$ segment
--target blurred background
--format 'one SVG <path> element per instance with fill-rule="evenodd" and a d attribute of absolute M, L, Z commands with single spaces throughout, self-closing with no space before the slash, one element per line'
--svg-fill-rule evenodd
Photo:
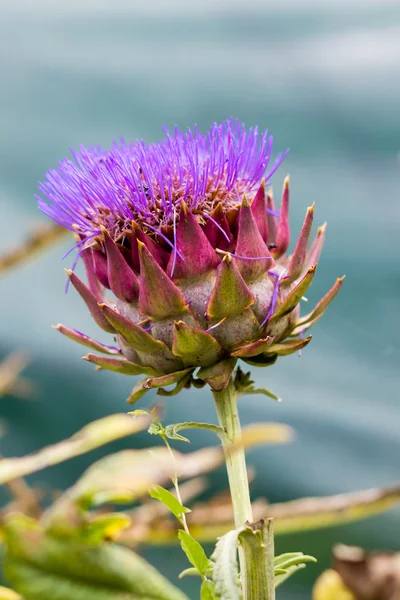
<path fill-rule="evenodd" d="M 311 304 L 327 291 L 337 276 L 348 275 L 343 290 L 313 331 L 314 341 L 302 354 L 282 359 L 271 369 L 252 369 L 257 382 L 272 389 L 285 400 L 279 406 L 263 397 L 252 396 L 241 399 L 242 422 L 273 420 L 287 422 L 297 430 L 295 445 L 255 450 L 248 456 L 257 473 L 252 493 L 278 502 L 308 495 L 324 495 L 389 484 L 400 480 L 399 324 L 400 186 L 400 7 L 397 1 L 385 0 L 283 0 L 274 3 L 264 0 L 2 0 L 0 8 L 0 253 L 19 243 L 33 226 L 44 223 L 33 196 L 46 171 L 80 144 L 110 145 L 115 138 L 159 140 L 162 125 L 186 127 L 196 122 L 201 131 L 231 115 L 248 124 L 271 128 L 277 152 L 290 146 L 290 154 L 272 182 L 278 196 L 286 172 L 292 176 L 292 226 L 296 236 L 307 206 L 315 200 L 317 222 L 329 221 L 327 240 L 315 282 L 308 296 Z M 125 400 L 135 380 L 108 373 L 94 373 L 90 365 L 80 360 L 83 350 L 50 328 L 59 321 L 98 337 L 98 332 L 74 290 L 65 295 L 65 272 L 74 257 L 61 258 L 72 242 L 67 237 L 38 259 L 4 276 L 1 281 L 0 358 L 14 350 L 26 350 L 33 360 L 25 373 L 38 385 L 36 400 L 1 399 L 1 420 L 7 424 L 1 451 L 6 456 L 26 453 L 67 436 L 96 417 L 127 409 Z M 309 567 L 280 589 L 280 599 L 309 599 L 312 580 L 329 565 L 331 545 L 338 542 L 399 549 L 400 511 L 365 522 L 320 532 L 277 538 L 277 551 L 299 550 L 318 556 L 319 565 Z M 215 419 L 210 395 L 204 390 L 188 391 L 168 400 L 165 422 Z M 99 451 L 35 475 L 30 480 L 62 489 L 73 483 Z M 144 554 L 173 581 L 187 562 L 180 550 L 151 549 Z M 192 450 L 214 440 L 199 433 L 191 434 Z M 214 479 L 214 490 L 227 484 L 222 469 Z M 191 598 L 198 597 L 192 581 L 182 583 Z M 143 434 L 134 439 L 135 444 L 155 443 Z M 149 394 L 140 405 L 151 405 L 155 398 Z M 113 447 L 129 447 L 132 439 Z"/>

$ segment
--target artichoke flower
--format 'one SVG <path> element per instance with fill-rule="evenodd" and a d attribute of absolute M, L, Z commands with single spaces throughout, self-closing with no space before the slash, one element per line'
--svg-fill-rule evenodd
<path fill-rule="evenodd" d="M 75 234 L 78 252 L 86 267 L 87 285 L 72 271 L 66 271 L 71 283 L 83 299 L 98 326 L 115 337 L 115 346 L 106 346 L 73 329 L 57 326 L 62 333 L 101 354 L 91 353 L 84 358 L 99 368 L 129 375 L 145 374 L 143 389 L 174 383 L 181 389 L 184 385 L 209 383 L 214 390 L 222 390 L 227 385 L 238 358 L 256 367 L 271 365 L 280 356 L 299 351 L 309 343 L 311 336 L 304 337 L 305 332 L 317 321 L 340 289 L 343 279 L 339 279 L 308 315 L 300 316 L 300 303 L 313 279 L 325 236 L 325 225 L 319 228 L 313 241 L 309 244 L 315 207 L 308 207 L 302 228 L 291 255 L 287 256 L 290 240 L 289 217 L 289 177 L 284 180 L 280 210 L 276 211 L 272 194 L 266 187 L 288 152 L 280 153 L 270 166 L 273 137 L 231 119 L 219 125 L 215 123 L 205 136 L 195 128 L 186 132 L 165 130 L 164 141 L 148 145 L 142 141 L 114 143 L 109 150 L 83 147 L 48 173 L 45 182 L 40 184 L 39 208 L 49 217 Z"/>

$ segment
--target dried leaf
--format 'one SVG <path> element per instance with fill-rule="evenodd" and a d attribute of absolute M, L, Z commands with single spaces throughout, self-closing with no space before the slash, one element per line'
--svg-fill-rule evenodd
<path fill-rule="evenodd" d="M 393 507 L 400 502 L 400 485 L 386 488 L 378 488 L 325 497 L 306 498 L 284 503 L 274 504 L 269 507 L 268 516 L 274 517 L 275 533 L 279 534 L 297 532 L 336 526 L 367 518 L 386 511 Z"/>
<path fill-rule="evenodd" d="M 43 226 L 27 235 L 25 239 L 20 246 L 13 248 L 9 251 L 0 257 L 0 275 L 11 269 L 16 267 L 30 259 L 39 252 L 53 246 L 54 241 L 60 239 L 68 233 L 66 229 L 55 223 L 50 224 L 52 225 Z"/>
<path fill-rule="evenodd" d="M 336 526 L 368 518 L 391 509 L 400 502 L 400 485 L 386 488 L 379 488 L 325 497 L 305 498 L 283 503 L 279 503 L 268 505 L 266 500 L 260 499 L 253 502 L 253 516 L 256 521 L 268 517 L 273 518 L 275 534 L 279 535 Z M 205 505 L 201 503 L 192 505 L 192 511 L 188 517 L 188 522 L 192 535 L 201 542 L 210 542 L 223 535 L 233 526 L 233 514 L 232 507 L 229 497 L 226 500 Z M 147 539 L 139 538 L 146 543 L 173 543 L 176 536 L 176 530 L 160 529 L 153 527 L 147 534 Z M 133 530 L 130 535 L 135 538 Z"/>
<path fill-rule="evenodd" d="M 53 445 L 46 447 L 35 453 L 23 457 L 9 458 L 0 460 L 0 485 L 4 483 L 62 462 L 90 451 L 113 441 L 138 432 L 146 428 L 149 423 L 149 418 L 145 416 L 133 418 L 125 414 L 114 414 L 95 421 L 84 427 L 70 438 Z"/>
<path fill-rule="evenodd" d="M 111 454 L 92 464 L 75 485 L 68 490 L 68 496 L 83 507 L 98 506 L 105 503 L 128 503 L 142 497 L 147 497 L 149 488 L 155 485 L 168 484 L 175 473 L 176 468 L 181 479 L 193 477 L 212 470 L 222 464 L 224 460 L 222 451 L 220 447 L 208 448 L 191 453 L 183 454 L 173 450 L 175 461 L 173 461 L 167 448 L 160 446 L 147 449 L 126 450 Z"/>
<path fill-rule="evenodd" d="M 25 354 L 21 353 L 12 353 L 0 363 L 0 397 L 4 396 L 8 394 L 24 398 L 28 398 L 31 397 L 35 389 L 35 385 L 27 379 L 20 377 L 20 374 L 27 365 L 29 361 Z"/>

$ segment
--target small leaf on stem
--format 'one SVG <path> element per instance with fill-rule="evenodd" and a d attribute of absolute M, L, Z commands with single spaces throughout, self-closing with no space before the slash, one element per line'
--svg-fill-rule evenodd
<path fill-rule="evenodd" d="M 149 493 L 151 497 L 159 501 L 171 511 L 178 520 L 182 523 L 184 514 L 191 512 L 189 508 L 183 506 L 179 501 L 172 493 L 161 486 L 157 485 L 149 489 Z"/>
<path fill-rule="evenodd" d="M 181 530 L 178 532 L 178 536 L 181 546 L 189 561 L 197 570 L 202 577 L 205 577 L 210 570 L 211 562 L 207 557 L 201 545 L 190 535 L 185 531 Z"/>

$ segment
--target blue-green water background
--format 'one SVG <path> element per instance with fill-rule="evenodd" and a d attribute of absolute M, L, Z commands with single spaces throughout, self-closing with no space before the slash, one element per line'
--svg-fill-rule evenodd
<path fill-rule="evenodd" d="M 273 369 L 253 371 L 258 383 L 267 385 L 285 398 L 281 406 L 255 396 L 241 400 L 243 422 L 274 419 L 290 423 L 298 433 L 294 446 L 254 450 L 248 459 L 258 472 L 253 495 L 266 494 L 272 501 L 343 492 L 387 484 L 400 479 L 399 394 L 400 325 L 398 315 L 399 293 L 400 8 L 397 2 L 344 0 L 335 3 L 287 0 L 275 4 L 264 1 L 106 0 L 2 0 L 0 11 L 0 203 L 0 250 L 19 242 L 30 227 L 43 221 L 33 198 L 39 178 L 73 147 L 97 142 L 107 147 L 116 137 L 158 139 L 162 125 L 186 127 L 196 121 L 201 129 L 232 115 L 249 124 L 271 128 L 277 149 L 292 148 L 285 164 L 273 179 L 278 192 L 287 171 L 292 175 L 292 230 L 298 232 L 306 206 L 315 200 L 317 221 L 329 221 L 327 243 L 309 299 L 313 304 L 343 272 L 348 276 L 342 292 L 314 332 L 314 340 L 301 357 L 284 358 Z M 69 435 L 95 417 L 127 409 L 124 401 L 133 381 L 104 373 L 96 374 L 80 358 L 82 351 L 49 327 L 59 321 L 92 334 L 98 333 L 74 292 L 64 295 L 66 262 L 60 260 L 70 241 L 64 242 L 36 262 L 23 267 L 1 280 L 0 353 L 25 348 L 34 358 L 28 373 L 40 386 L 40 401 L 29 403 L 9 398 L 1 403 L 1 412 L 9 427 L 1 446 L 3 455 L 22 454 Z M 278 551 L 300 549 L 321 558 L 318 567 L 309 567 L 279 594 L 280 599 L 309 598 L 311 582 L 329 562 L 329 546 L 339 541 L 375 547 L 399 547 L 399 511 L 376 520 L 328 531 L 277 539 Z M 166 421 L 214 419 L 212 401 L 204 391 L 187 391 L 168 402 Z M 32 480 L 66 488 L 93 459 L 93 454 L 39 474 Z M 179 551 L 151 551 L 145 552 L 172 580 L 186 564 Z M 205 438 L 194 434 L 192 447 L 201 446 Z M 190 581 L 185 587 L 194 599 L 197 595 Z M 214 486 L 224 485 L 220 476 Z"/>

